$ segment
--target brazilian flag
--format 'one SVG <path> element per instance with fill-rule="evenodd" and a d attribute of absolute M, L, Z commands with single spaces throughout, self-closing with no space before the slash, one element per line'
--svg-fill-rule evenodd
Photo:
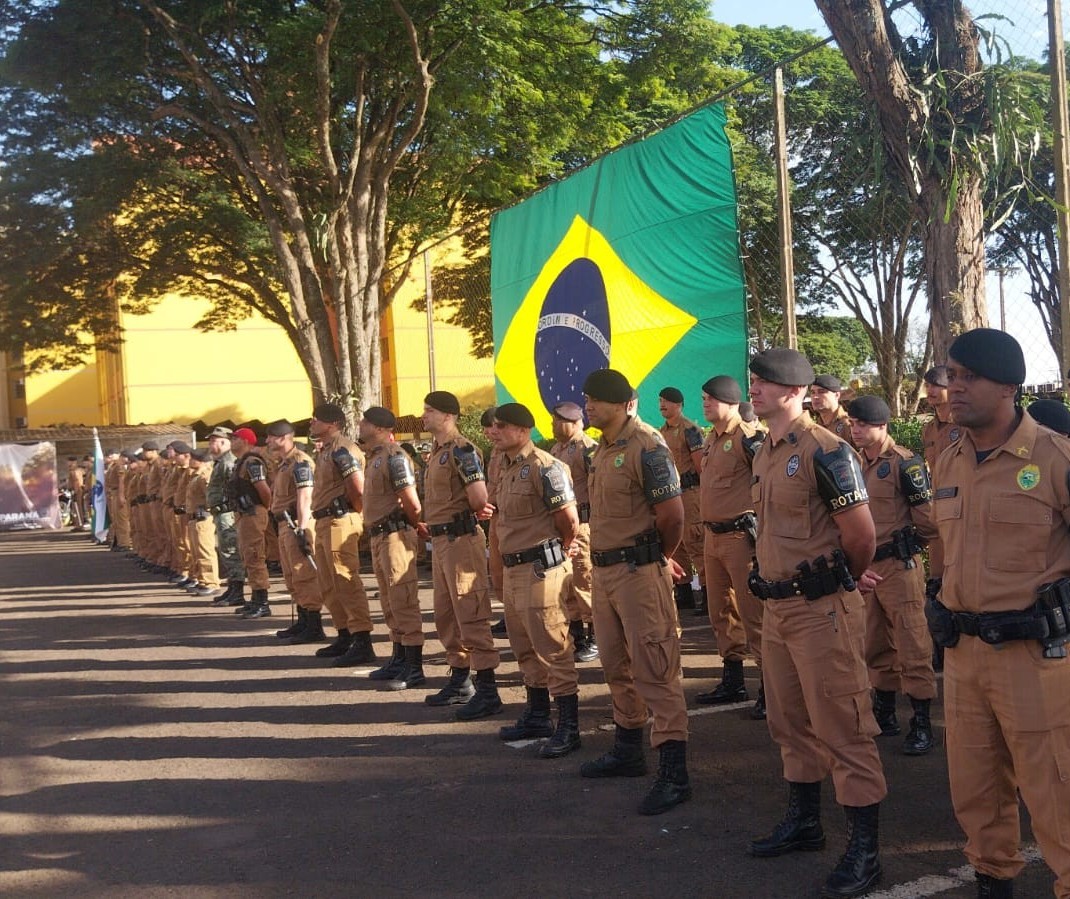
<path fill-rule="evenodd" d="M 658 423 L 658 392 L 665 386 L 677 386 L 685 395 L 685 415 L 701 422 L 701 385 L 713 375 L 730 374 L 745 384 L 747 344 L 744 282 L 738 242 L 735 187 L 724 110 L 720 104 L 700 109 L 665 130 L 614 151 L 579 172 L 494 216 L 491 226 L 491 289 L 496 357 L 495 366 L 498 400 L 522 402 L 532 410 L 540 434 L 550 435 L 550 407 L 563 400 L 583 404 L 582 387 L 589 372 L 608 367 L 622 371 L 639 391 L 641 416 Z"/>

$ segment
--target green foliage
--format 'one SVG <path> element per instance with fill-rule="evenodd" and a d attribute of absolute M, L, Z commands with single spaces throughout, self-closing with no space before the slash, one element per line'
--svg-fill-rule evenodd
<path fill-rule="evenodd" d="M 858 375 L 872 360 L 872 353 L 863 328 L 856 319 L 848 317 L 806 315 L 798 317 L 797 326 L 799 348 L 811 361 L 818 374 L 832 374 L 845 382 Z"/>
<path fill-rule="evenodd" d="M 913 450 L 919 454 L 923 452 L 922 433 L 925 423 L 923 419 L 916 417 L 893 419 L 889 422 L 889 433 L 897 444 Z"/>
<path fill-rule="evenodd" d="M 458 428 L 465 437 L 480 449 L 485 460 L 489 455 L 493 447 L 485 436 L 480 421 L 484 410 L 474 407 L 463 410 L 457 421 Z"/>

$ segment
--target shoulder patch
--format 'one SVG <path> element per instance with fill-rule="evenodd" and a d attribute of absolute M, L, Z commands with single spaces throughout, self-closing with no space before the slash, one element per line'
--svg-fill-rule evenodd
<path fill-rule="evenodd" d="M 352 455 L 348 447 L 343 446 L 336 449 L 331 452 L 331 459 L 342 478 L 346 478 L 362 470 L 362 465 L 360 461 Z"/>
<path fill-rule="evenodd" d="M 703 441 L 703 436 L 701 431 L 696 425 L 691 425 L 684 429 L 684 436 L 687 446 L 690 451 L 695 451 L 701 448 Z"/>
<path fill-rule="evenodd" d="M 837 446 L 827 451 L 819 449 L 814 454 L 814 467 L 818 491 L 831 514 L 869 501 L 857 455 L 846 443 L 837 442 Z"/>
<path fill-rule="evenodd" d="M 641 452 L 641 463 L 644 491 L 647 501 L 651 504 L 656 504 L 665 500 L 681 495 L 681 490 L 679 474 L 668 448 L 663 444 Z"/>
<path fill-rule="evenodd" d="M 396 491 L 416 484 L 415 470 L 411 460 L 406 452 L 402 451 L 387 456 L 387 473 L 390 479 L 392 487 Z"/>
<path fill-rule="evenodd" d="M 484 470 L 477 450 L 471 443 L 465 443 L 454 446 L 453 455 L 459 473 L 464 484 L 469 484 L 485 480 Z"/>
<path fill-rule="evenodd" d="M 555 461 L 539 469 L 543 494 L 544 505 L 551 511 L 555 511 L 566 503 L 576 500 L 567 470 L 560 462 Z"/>

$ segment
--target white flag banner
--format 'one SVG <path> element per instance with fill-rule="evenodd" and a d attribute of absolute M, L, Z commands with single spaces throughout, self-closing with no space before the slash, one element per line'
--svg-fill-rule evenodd
<path fill-rule="evenodd" d="M 28 529 L 59 529 L 61 525 L 56 468 L 55 446 L 51 443 L 38 443 L 29 445 L 0 444 L 0 531 Z"/>
<path fill-rule="evenodd" d="M 104 459 L 98 434 L 97 429 L 93 427 L 94 445 L 94 481 L 92 489 L 92 532 L 97 541 L 101 543 L 106 542 L 109 526 L 107 515 L 104 479 Z"/>

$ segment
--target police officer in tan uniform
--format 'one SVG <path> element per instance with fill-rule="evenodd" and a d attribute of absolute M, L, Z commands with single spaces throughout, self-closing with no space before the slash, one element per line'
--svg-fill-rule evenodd
<path fill-rule="evenodd" d="M 106 500 L 110 522 L 110 539 L 112 550 L 125 550 L 130 548 L 130 529 L 129 508 L 125 501 L 122 488 L 123 477 L 126 469 L 126 459 L 119 451 L 111 450 L 106 454 L 105 488 Z"/>
<path fill-rule="evenodd" d="M 501 472 L 494 505 L 488 504 L 485 513 L 494 515 L 504 566 L 503 594 L 510 642 L 523 675 L 527 698 L 525 709 L 515 725 L 500 728 L 503 741 L 550 737 L 538 750 L 541 758 L 558 758 L 579 748 L 578 682 L 566 607 L 571 570 L 568 554 L 579 527 L 575 498 L 566 467 L 549 453 L 536 448 L 530 438 L 535 419 L 526 405 L 509 403 L 496 407 L 495 447 L 501 457 Z M 550 722 L 550 698 L 559 708 L 556 731 Z"/>
<path fill-rule="evenodd" d="M 427 682 L 421 661 L 424 638 L 418 594 L 416 555 L 419 538 L 415 529 L 420 522 L 421 507 L 416 488 L 415 470 L 410 456 L 394 439 L 396 415 L 384 407 L 374 406 L 366 409 L 359 425 L 360 440 L 366 452 L 364 499 L 364 526 L 371 536 L 371 555 L 383 612 L 393 647 L 392 657 L 386 664 L 369 675 L 370 679 L 387 681 L 387 689 L 400 690 L 422 686 Z"/>
<path fill-rule="evenodd" d="M 500 454 L 494 450 L 495 418 L 495 406 L 485 409 L 480 418 L 480 424 L 485 438 L 491 446 L 491 450 L 486 460 L 485 471 L 488 502 L 493 504 L 497 482 L 499 478 L 501 465 Z M 494 598 L 502 600 L 503 566 L 493 519 L 480 519 L 486 531 L 488 546 L 488 566 L 491 590 Z M 503 611 L 502 618 L 491 627 L 491 634 L 497 637 L 507 636 L 507 622 Z"/>
<path fill-rule="evenodd" d="M 314 538 L 312 532 L 312 494 L 314 482 L 314 463 L 311 457 L 295 445 L 293 424 L 286 420 L 279 420 L 266 427 L 266 440 L 269 452 L 273 459 L 274 474 L 271 493 L 270 515 L 278 525 L 278 546 L 283 577 L 297 610 L 296 620 L 291 626 L 277 631 L 276 636 L 292 645 L 319 642 L 325 639 L 321 618 L 322 602 L 317 574 L 314 563 Z"/>
<path fill-rule="evenodd" d="M 904 754 L 915 756 L 929 752 L 935 746 L 929 707 L 937 694 L 932 662 L 932 645 L 924 615 L 924 576 L 920 553 L 933 528 L 931 516 L 931 486 L 924 460 L 914 452 L 896 444 L 887 432 L 891 411 L 882 398 L 865 395 L 848 404 L 853 439 L 862 457 L 863 474 L 876 530 L 877 545 L 873 562 L 857 581 L 866 601 L 866 657 L 874 693 L 874 713 L 883 736 L 894 736 L 900 732 L 896 711 L 896 694 L 900 689 L 908 695 L 913 711 L 909 733 L 903 745 Z"/>
<path fill-rule="evenodd" d="M 569 470 L 576 499 L 579 522 L 578 531 L 570 550 L 572 573 L 566 604 L 570 620 L 569 628 L 575 648 L 575 661 L 588 662 L 598 659 L 598 649 L 593 626 L 591 587 L 592 581 L 592 565 L 590 555 L 590 506 L 588 486 L 588 464 L 596 443 L 584 431 L 583 410 L 573 402 L 560 402 L 552 408 L 552 430 L 556 441 L 550 451 L 551 455 L 563 462 Z"/>
<path fill-rule="evenodd" d="M 810 389 L 811 406 L 817 421 L 821 426 L 830 431 L 845 442 L 851 444 L 850 418 L 840 402 L 842 384 L 838 378 L 829 374 L 817 375 Z"/>
<path fill-rule="evenodd" d="M 842 897 L 862 895 L 879 880 L 878 811 L 887 789 L 874 737 L 879 732 L 873 716 L 865 657 L 865 604 L 853 581 L 869 567 L 875 551 L 875 529 L 857 456 L 848 444 L 818 425 L 802 410 L 806 389 L 815 379 L 808 359 L 793 349 L 771 348 L 752 358 L 750 395 L 757 415 L 769 425 L 769 437 L 755 456 L 753 497 L 758 518 L 757 559 L 759 570 L 751 580 L 753 592 L 764 601 L 762 656 L 770 733 L 781 748 L 784 774 L 790 788 L 788 812 L 770 835 L 751 843 L 751 854 L 764 858 L 798 850 L 823 848 L 825 839 L 820 820 L 820 783 L 831 770 L 838 803 L 846 808 L 848 848 L 826 881 L 823 896 Z"/>
<path fill-rule="evenodd" d="M 209 452 L 205 449 L 194 449 L 190 455 L 190 479 L 186 493 L 186 515 L 193 570 L 191 574 L 197 582 L 186 590 L 192 594 L 205 597 L 217 595 L 220 591 L 220 585 L 216 544 L 215 521 L 209 509 L 207 498 L 207 487 L 212 468 Z"/>
<path fill-rule="evenodd" d="M 489 628 L 490 604 L 486 556 L 486 538 L 475 517 L 484 510 L 489 500 L 480 452 L 456 429 L 460 408 L 456 395 L 445 391 L 433 391 L 424 398 L 423 425 L 434 437 L 425 478 L 424 518 L 417 531 L 423 539 L 431 539 L 435 621 L 451 670 L 450 679 L 440 692 L 425 697 L 425 702 L 433 707 L 464 703 L 455 715 L 460 720 L 474 720 L 500 712 L 502 707 L 494 674 L 500 660 Z M 469 671 L 476 669 L 474 684 Z"/>
<path fill-rule="evenodd" d="M 165 535 L 160 492 L 162 479 L 166 468 L 164 461 L 160 456 L 159 447 L 157 441 L 146 441 L 142 447 L 142 458 L 147 462 L 144 483 L 144 494 L 146 529 L 148 570 L 158 574 L 168 573 L 167 564 L 169 560 L 169 549 Z"/>
<path fill-rule="evenodd" d="M 1070 600 L 1070 442 L 1037 425 L 1017 404 L 1018 387 L 1026 377 L 1022 348 L 1009 334 L 991 329 L 978 329 L 961 334 L 949 347 L 948 386 L 952 418 L 964 435 L 938 458 L 934 472 L 934 515 L 946 550 L 940 599 L 926 607 L 934 637 L 946 646 L 944 676 L 948 765 L 953 806 L 967 839 L 965 853 L 978 874 L 978 896 L 1002 898 L 1013 895 L 1013 880 L 1024 864 L 1020 848 L 1019 794 L 1029 810 L 1033 831 L 1045 861 L 1055 874 L 1055 896 L 1070 897 L 1070 664 L 1065 645 Z"/>
<path fill-rule="evenodd" d="M 743 395 L 740 385 L 731 376 L 722 375 L 709 379 L 703 386 L 703 411 L 712 426 L 703 449 L 701 488 L 701 511 L 705 531 L 705 560 L 706 590 L 710 620 L 724 664 L 722 681 L 711 691 L 696 695 L 696 703 L 715 705 L 742 701 L 748 698 L 743 673 L 743 663 L 748 651 L 753 654 L 760 674 L 762 604 L 750 591 L 748 583 L 754 551 L 755 520 L 751 495 L 752 461 L 766 434 L 754 424 L 743 422 L 737 411 Z M 762 685 L 750 716 L 759 721 L 765 717 L 765 693 Z"/>
<path fill-rule="evenodd" d="M 679 477 L 673 458 L 660 433 L 631 415 L 633 391 L 624 374 L 611 368 L 593 372 L 585 381 L 586 411 L 591 425 L 602 430 L 589 475 L 595 630 L 599 636 L 600 658 L 612 698 L 616 733 L 612 750 L 580 767 L 583 777 L 641 776 L 647 772 L 642 746 L 643 729 L 649 714 L 653 717 L 651 744 L 659 750 L 659 771 L 653 787 L 639 805 L 640 814 L 659 814 L 690 798 L 691 790 L 686 764 L 688 725 L 683 689 L 678 617 L 672 591 L 673 576 L 685 577 L 682 567 L 669 561 L 682 536 L 685 524 Z"/>
<path fill-rule="evenodd" d="M 924 459 L 931 474 L 941 453 L 961 436 L 962 429 L 952 421 L 948 396 L 947 369 L 945 365 L 938 365 L 929 369 L 924 376 L 926 400 L 933 412 L 933 418 L 924 425 L 921 435 Z M 943 555 L 942 544 L 938 536 L 934 535 L 929 544 L 929 576 L 935 578 L 941 577 Z"/>
<path fill-rule="evenodd" d="M 310 438 L 321 443 L 316 459 L 312 499 L 312 517 L 315 521 L 315 554 L 322 597 L 338 633 L 334 642 L 317 650 L 316 656 L 333 658 L 336 666 L 364 665 L 376 661 L 372 638 L 372 625 L 367 594 L 360 576 L 359 544 L 363 531 L 364 454 L 343 431 L 345 415 L 341 407 L 330 402 L 315 406 L 310 424 Z"/>
<path fill-rule="evenodd" d="M 257 435 L 249 428 L 239 428 L 233 432 L 231 443 L 238 460 L 232 476 L 232 492 L 234 498 L 239 549 L 251 590 L 250 600 L 239 611 L 243 618 L 269 617 L 271 613 L 268 597 L 270 582 L 266 561 L 264 534 L 268 526 L 271 498 L 267 464 L 263 456 L 256 451 Z"/>
<path fill-rule="evenodd" d="M 706 610 L 704 559 L 704 528 L 701 515 L 699 486 L 704 436 L 699 426 L 682 415 L 684 399 L 682 392 L 676 387 L 666 387 L 659 392 L 659 410 L 665 421 L 660 431 L 673 456 L 679 474 L 685 513 L 685 528 L 681 542 L 673 557 L 687 575 L 686 579 L 674 587 L 678 608 L 694 609 L 696 614 L 703 614 Z M 698 594 L 693 590 L 692 570 L 700 583 Z"/>
<path fill-rule="evenodd" d="M 169 499 L 170 516 L 167 523 L 171 534 L 172 566 L 175 573 L 171 580 L 178 589 L 184 590 L 188 587 L 196 584 L 196 580 L 192 575 L 193 563 L 188 531 L 185 501 L 192 447 L 183 441 L 173 441 L 170 447 L 173 453 L 171 470 L 168 479 L 167 495 Z"/>

